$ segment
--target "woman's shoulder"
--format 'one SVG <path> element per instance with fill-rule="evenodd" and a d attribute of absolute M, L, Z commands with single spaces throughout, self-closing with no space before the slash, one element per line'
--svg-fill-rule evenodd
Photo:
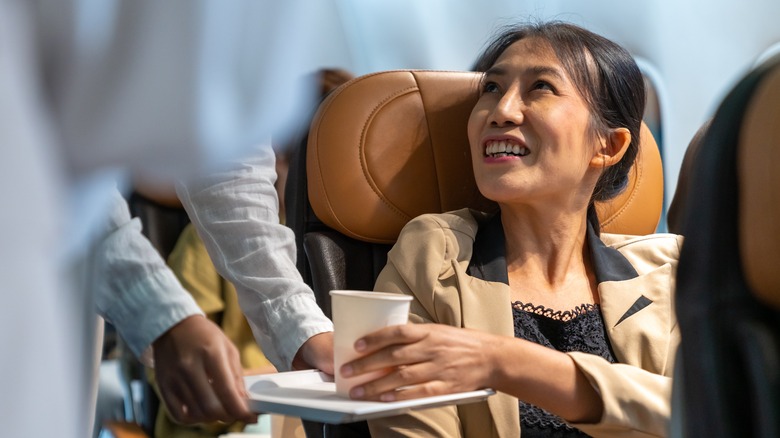
<path fill-rule="evenodd" d="M 679 256 L 683 241 L 683 237 L 680 235 L 665 233 L 659 233 L 639 236 L 616 234 L 602 233 L 601 238 L 606 245 L 617 250 L 627 258 L 635 267 L 640 261 L 644 264 L 647 264 L 659 266 L 664 264 L 671 263 L 675 264 L 679 260 Z"/>
<path fill-rule="evenodd" d="M 475 237 L 480 225 L 491 216 L 490 214 L 466 208 L 442 213 L 430 213 L 421 215 L 411 220 L 404 228 L 402 235 L 406 232 L 413 230 L 417 232 L 436 231 L 442 231 L 448 234 L 451 233 L 468 236 L 471 240 Z"/>
<path fill-rule="evenodd" d="M 398 239 L 391 252 L 391 257 L 401 256 L 417 258 L 424 254 L 428 258 L 440 258 L 444 260 L 455 259 L 459 261 L 469 260 L 471 256 L 475 237 L 481 223 L 491 216 L 488 214 L 468 209 L 462 209 L 443 213 L 424 214 L 417 217 L 408 222 L 401 232 Z"/>

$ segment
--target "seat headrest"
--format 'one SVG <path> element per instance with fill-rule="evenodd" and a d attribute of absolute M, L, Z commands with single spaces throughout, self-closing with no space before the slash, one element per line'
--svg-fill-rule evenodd
<path fill-rule="evenodd" d="M 780 219 L 780 122 L 780 58 L 778 58 L 772 71 L 768 72 L 756 89 L 746 109 L 741 127 L 737 157 L 738 162 L 739 198 L 739 237 L 742 266 L 747 282 L 755 295 L 762 301 L 780 309 Z"/>
<path fill-rule="evenodd" d="M 683 234 L 684 227 L 683 225 L 686 208 L 686 200 L 689 195 L 691 183 L 690 180 L 694 165 L 700 158 L 704 138 L 712 121 L 708 120 L 696 132 L 689 143 L 684 155 L 683 160 L 678 175 L 677 185 L 667 213 L 667 220 L 668 230 L 672 233 L 679 234 Z"/>
<path fill-rule="evenodd" d="M 356 78 L 337 89 L 322 103 L 312 122 L 307 148 L 307 171 L 310 203 L 317 217 L 328 226 L 353 238 L 374 243 L 394 243 L 403 225 L 420 214 L 441 212 L 467 207 L 485 211 L 493 211 L 498 207 L 479 193 L 474 179 L 466 129 L 469 116 L 478 96 L 480 74 L 469 72 L 403 70 L 381 72 Z M 627 190 L 615 199 L 596 205 L 604 232 L 642 235 L 654 232 L 660 219 L 663 199 L 663 176 L 660 153 L 649 129 L 643 123 L 638 158 L 632 170 Z"/>

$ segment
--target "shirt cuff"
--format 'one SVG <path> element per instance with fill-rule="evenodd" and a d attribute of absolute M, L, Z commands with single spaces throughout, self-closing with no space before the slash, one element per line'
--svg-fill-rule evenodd
<path fill-rule="evenodd" d="M 190 316 L 204 314 L 188 292 L 184 290 L 175 277 L 170 271 L 160 271 L 133 282 L 125 287 L 121 297 L 117 299 L 102 313 L 106 320 L 115 326 L 120 335 L 136 356 L 142 358 L 142 353 L 150 347 L 152 342 L 175 325 Z"/>

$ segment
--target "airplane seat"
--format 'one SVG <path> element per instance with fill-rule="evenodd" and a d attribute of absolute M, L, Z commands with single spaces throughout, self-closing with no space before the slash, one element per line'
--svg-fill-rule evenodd
<path fill-rule="evenodd" d="M 686 149 L 678 175 L 677 185 L 667 213 L 667 227 L 670 233 L 682 234 L 685 199 L 687 198 L 690 184 L 689 180 L 693 165 L 697 160 L 701 152 L 703 139 L 711 122 L 711 119 L 702 125 L 693 136 Z"/>
<path fill-rule="evenodd" d="M 143 233 L 160 253 L 164 260 L 170 255 L 181 233 L 190 220 L 172 186 L 158 186 L 143 183 L 139 181 L 134 185 L 134 189 L 128 199 L 131 215 L 140 219 L 143 226 Z"/>
<path fill-rule="evenodd" d="M 745 75 L 722 101 L 703 140 L 700 153 L 693 164 L 688 195 L 685 201 L 683 233 L 686 237 L 678 268 L 676 308 L 682 336 L 680 378 L 675 381 L 676 396 L 680 401 L 683 436 L 728 437 L 732 436 L 773 437 L 780 436 L 780 340 L 780 171 L 780 58 L 776 55 Z"/>

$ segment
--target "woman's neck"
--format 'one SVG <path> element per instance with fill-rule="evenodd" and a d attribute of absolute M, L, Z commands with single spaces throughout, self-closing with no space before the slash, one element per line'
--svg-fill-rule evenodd
<path fill-rule="evenodd" d="M 502 225 L 504 230 L 508 273 L 513 295 L 513 300 L 533 303 L 563 310 L 560 306 L 578 305 L 584 302 L 596 302 L 595 283 L 585 242 L 587 225 L 586 209 L 575 211 L 550 213 L 548 208 L 539 209 L 502 205 L 501 214 Z"/>

